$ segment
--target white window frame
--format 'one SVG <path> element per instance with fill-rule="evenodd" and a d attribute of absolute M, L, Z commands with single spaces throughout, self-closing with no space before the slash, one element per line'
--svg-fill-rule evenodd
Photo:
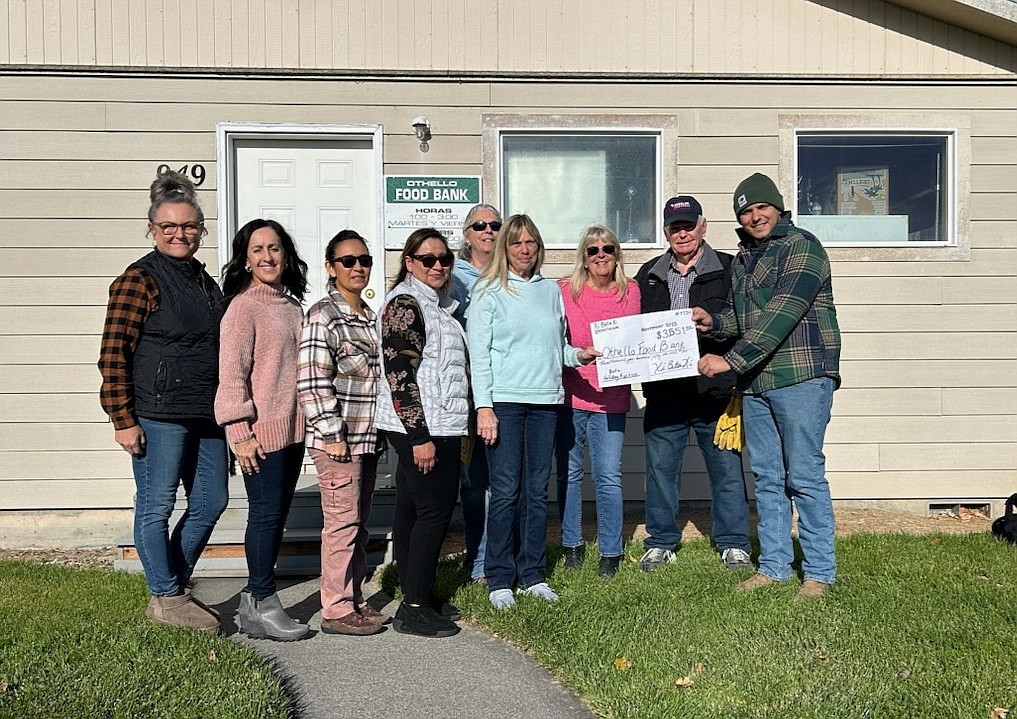
<path fill-rule="evenodd" d="M 869 136 L 875 138 L 886 138 L 894 136 L 909 137 L 932 137 L 946 140 L 946 149 L 947 167 L 944 175 L 946 187 L 941 193 L 947 202 L 944 218 L 944 230 L 947 236 L 945 240 L 931 241 L 910 241 L 905 239 L 897 241 L 855 241 L 831 242 L 830 247 L 951 247 L 957 245 L 957 214 L 956 179 L 957 173 L 956 130 L 943 128 L 838 128 L 796 128 L 794 132 L 794 182 L 791 187 L 797 188 L 797 180 L 799 176 L 800 138 L 807 136 L 819 136 L 848 138 Z M 796 196 L 791 204 L 795 223 L 799 224 L 798 201 Z"/>
<path fill-rule="evenodd" d="M 488 196 L 487 200 L 505 212 L 505 189 L 502 184 L 504 163 L 502 138 L 507 135 L 557 135 L 573 137 L 620 136 L 646 137 L 654 139 L 654 180 L 656 184 L 653 208 L 662 207 L 665 182 L 672 178 L 665 177 L 664 146 L 677 147 L 677 118 L 673 116 L 655 115 L 573 115 L 569 116 L 513 115 L 485 115 L 483 134 L 484 188 L 494 188 L 494 197 Z M 655 230 L 647 242 L 633 243 L 625 247 L 634 250 L 657 250 L 665 246 L 662 236 L 655 223 L 650 226 Z M 546 247 L 550 250 L 574 250 L 578 244 L 580 228 L 576 228 L 575 239 L 565 242 L 547 242 Z"/>
<path fill-rule="evenodd" d="M 948 136 L 948 167 L 946 180 L 950 185 L 946 193 L 948 205 L 945 231 L 950 234 L 945 241 L 905 241 L 889 243 L 833 242 L 823 244 L 832 259 L 846 261 L 863 259 L 877 261 L 970 261 L 970 238 L 971 114 L 937 112 L 918 115 L 912 112 L 894 112 L 884 113 L 860 112 L 839 114 L 829 113 L 813 114 L 783 113 L 778 116 L 779 148 L 778 187 L 793 188 L 787 203 L 797 221 L 798 135 L 808 133 L 893 135 L 939 134 Z"/>

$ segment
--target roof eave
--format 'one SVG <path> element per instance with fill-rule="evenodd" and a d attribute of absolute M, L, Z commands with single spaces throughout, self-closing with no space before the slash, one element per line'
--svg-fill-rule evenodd
<path fill-rule="evenodd" d="M 1017 3 L 1010 0 L 891 0 L 893 4 L 1011 45 L 1017 45 Z"/>

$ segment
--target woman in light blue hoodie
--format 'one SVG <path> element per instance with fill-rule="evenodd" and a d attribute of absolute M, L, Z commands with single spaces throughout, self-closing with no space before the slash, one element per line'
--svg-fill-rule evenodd
<path fill-rule="evenodd" d="M 538 273 L 544 259 L 544 246 L 538 229 L 527 215 L 512 215 L 505 221 L 497 238 L 492 259 L 474 286 L 467 326 L 478 434 L 486 446 L 490 476 L 490 492 L 485 569 L 491 603 L 500 610 L 514 605 L 512 589 L 553 602 L 559 598 L 545 581 L 547 492 L 557 413 L 564 399 L 562 364 L 574 367 L 591 362 L 599 353 L 591 347 L 584 350 L 566 344 L 563 301 L 556 283 L 545 279 Z M 513 554 L 514 517 L 518 511 L 519 552 Z"/>
<path fill-rule="evenodd" d="M 461 479 L 460 493 L 464 526 L 465 552 L 464 565 L 473 583 L 482 584 L 486 582 L 484 565 L 486 549 L 486 528 L 489 493 L 489 472 L 484 444 L 474 436 L 463 438 L 462 459 L 464 466 Z M 502 217 L 497 208 L 487 204 L 477 204 L 466 215 L 463 227 L 463 242 L 452 272 L 452 297 L 459 303 L 453 314 L 464 326 L 474 285 L 481 272 L 487 267 L 493 254 L 497 234 L 502 226 Z M 471 425 L 475 426 L 476 415 L 471 413 Z"/>

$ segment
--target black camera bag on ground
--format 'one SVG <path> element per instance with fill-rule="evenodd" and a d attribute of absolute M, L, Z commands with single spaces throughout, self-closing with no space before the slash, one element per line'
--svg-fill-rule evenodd
<path fill-rule="evenodd" d="M 1013 494 L 1006 502 L 1005 507 L 1005 514 L 994 521 L 992 525 L 992 533 L 998 538 L 1009 542 L 1013 544 L 1017 544 L 1017 514 L 1014 509 L 1017 509 L 1017 494 Z"/>

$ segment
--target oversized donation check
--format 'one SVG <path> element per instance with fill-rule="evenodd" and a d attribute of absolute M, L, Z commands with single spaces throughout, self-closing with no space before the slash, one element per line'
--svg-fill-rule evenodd
<path fill-rule="evenodd" d="M 698 375 L 697 364 L 700 356 L 696 332 L 689 309 L 663 311 L 623 317 L 591 323 L 593 344 L 603 354 L 596 361 L 600 386 L 604 387 Z"/>

